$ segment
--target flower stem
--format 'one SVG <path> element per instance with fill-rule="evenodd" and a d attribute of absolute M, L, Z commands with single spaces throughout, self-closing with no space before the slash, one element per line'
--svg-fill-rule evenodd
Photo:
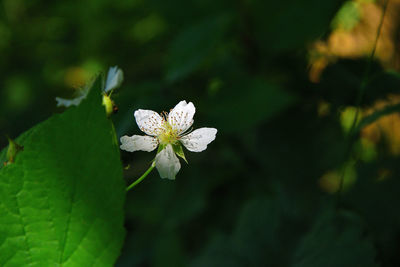
<path fill-rule="evenodd" d="M 356 110 L 348 136 L 348 143 L 346 151 L 345 158 L 347 160 L 350 158 L 353 148 L 356 136 L 358 134 L 357 129 L 357 124 L 363 98 L 369 81 L 372 63 L 374 59 L 375 54 L 378 42 L 381 32 L 383 24 L 389 1 L 390 0 L 386 0 L 383 5 L 381 18 L 377 30 L 377 32 L 371 53 L 369 57 L 365 71 L 361 82 L 356 100 Z M 341 201 L 341 197 L 344 185 L 344 178 L 346 173 L 347 163 L 345 163 L 342 168 L 342 173 L 339 182 L 339 187 L 337 193 L 337 206 L 338 208 Z"/>
<path fill-rule="evenodd" d="M 143 175 L 130 185 L 126 188 L 126 191 L 128 191 L 134 187 L 147 177 L 148 174 L 153 170 L 155 166 L 155 162 L 154 161 L 151 165 L 146 171 Z"/>

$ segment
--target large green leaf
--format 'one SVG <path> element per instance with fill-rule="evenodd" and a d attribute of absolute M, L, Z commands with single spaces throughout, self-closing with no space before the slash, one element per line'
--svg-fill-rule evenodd
<path fill-rule="evenodd" d="M 0 266 L 112 266 L 120 252 L 124 236 L 123 220 L 124 184 L 122 177 L 122 168 L 119 157 L 119 151 L 111 122 L 107 119 L 101 101 L 99 83 L 96 83 L 93 90 L 80 106 L 71 108 L 62 114 L 56 115 L 26 132 L 16 141 L 25 147 L 17 156 L 15 162 L 0 169 Z"/>

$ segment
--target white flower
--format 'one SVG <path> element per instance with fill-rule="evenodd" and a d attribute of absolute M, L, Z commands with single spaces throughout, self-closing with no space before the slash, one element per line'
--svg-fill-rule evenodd
<path fill-rule="evenodd" d="M 121 69 L 120 69 L 116 66 L 112 67 L 110 67 L 108 72 L 105 87 L 101 89 L 103 93 L 107 93 L 112 90 L 118 88 L 121 84 L 123 80 L 123 73 Z M 96 79 L 92 79 L 89 83 L 85 85 L 85 87 L 78 91 L 78 95 L 74 98 L 72 99 L 68 99 L 57 97 L 56 96 L 57 107 L 61 107 L 62 106 L 66 107 L 73 106 L 77 106 L 80 104 L 82 100 L 86 98 L 93 84 Z"/>
<path fill-rule="evenodd" d="M 82 100 L 86 98 L 94 82 L 94 79 L 88 83 L 81 89 L 78 92 L 78 93 L 75 98 L 71 99 L 67 99 L 58 97 L 56 97 L 57 107 L 62 107 L 62 106 L 66 107 L 73 106 L 78 106 L 81 102 Z"/>
<path fill-rule="evenodd" d="M 195 108 L 192 102 L 181 101 L 167 114 L 166 112 L 159 114 L 153 111 L 140 109 L 135 111 L 134 115 L 140 130 L 147 134 L 147 136 L 134 135 L 132 136 L 122 136 L 120 140 L 121 144 L 120 148 L 127 151 L 131 152 L 140 150 L 149 152 L 155 150 L 158 145 L 159 147 L 155 160 L 155 164 L 161 178 L 175 179 L 175 175 L 179 172 L 181 166 L 179 160 L 176 155 L 184 158 L 181 144 L 186 147 L 189 151 L 196 152 L 200 152 L 206 149 L 208 144 L 212 142 L 216 137 L 217 129 L 213 128 L 201 128 L 190 132 L 189 130 L 193 123 L 193 117 L 195 113 Z"/>
<path fill-rule="evenodd" d="M 123 71 L 116 66 L 112 67 L 110 67 L 107 75 L 106 84 L 104 90 L 105 94 L 106 93 L 114 89 L 119 87 L 123 81 Z"/>

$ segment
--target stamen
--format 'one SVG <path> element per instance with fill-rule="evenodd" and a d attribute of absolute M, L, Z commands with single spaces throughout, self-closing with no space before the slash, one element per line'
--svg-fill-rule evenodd
<path fill-rule="evenodd" d="M 193 133 L 193 127 L 191 127 L 191 128 L 179 134 L 179 138 L 187 135 L 191 133 L 192 131 Z"/>
<path fill-rule="evenodd" d="M 168 113 L 164 111 L 160 113 L 160 115 L 162 118 L 164 123 L 167 121 L 168 117 Z"/>

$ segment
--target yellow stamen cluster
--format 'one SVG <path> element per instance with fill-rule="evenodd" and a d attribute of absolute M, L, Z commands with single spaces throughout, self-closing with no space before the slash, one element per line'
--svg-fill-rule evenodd
<path fill-rule="evenodd" d="M 157 136 L 161 144 L 174 144 L 178 141 L 179 135 L 178 130 L 170 125 L 167 119 L 168 117 L 168 113 L 165 112 L 160 115 L 163 117 L 163 131 Z"/>

